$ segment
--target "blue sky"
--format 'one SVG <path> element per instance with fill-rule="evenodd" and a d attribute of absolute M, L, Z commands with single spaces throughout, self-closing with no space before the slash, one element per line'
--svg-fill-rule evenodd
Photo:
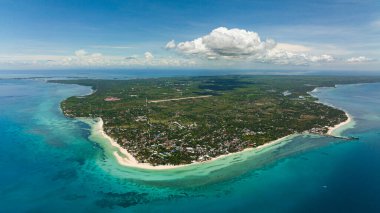
<path fill-rule="evenodd" d="M 127 68 L 144 67 L 163 68 L 170 67 L 203 68 L 282 69 L 341 70 L 378 70 L 380 57 L 380 1 L 364 0 L 299 1 L 293 0 L 276 1 L 266 0 L 173 1 L 169 0 L 142 1 L 74 1 L 68 0 L 62 1 L 33 1 L 1 0 L 0 5 L 0 69 L 16 69 L 85 68 Z"/>

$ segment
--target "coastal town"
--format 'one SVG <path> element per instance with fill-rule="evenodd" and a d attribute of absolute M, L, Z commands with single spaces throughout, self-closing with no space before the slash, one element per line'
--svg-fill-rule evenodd
<path fill-rule="evenodd" d="M 334 78 L 295 76 L 290 77 L 282 76 L 221 76 L 219 77 L 200 77 L 116 80 L 69 80 L 51 81 L 58 83 L 78 84 L 92 87 L 96 92 L 84 97 L 70 97 L 61 103 L 62 110 L 67 117 L 74 118 L 78 117 L 101 118 L 104 122 L 104 132 L 130 153 L 140 163 L 148 163 L 154 166 L 161 165 L 179 165 L 205 161 L 223 155 L 241 151 L 248 148 L 256 147 L 285 136 L 297 133 L 327 134 L 329 128 L 347 120 L 347 116 L 344 111 L 317 102 L 315 98 L 308 93 L 317 87 L 332 86 L 339 84 L 362 82 L 371 82 L 371 79 L 345 78 Z"/>

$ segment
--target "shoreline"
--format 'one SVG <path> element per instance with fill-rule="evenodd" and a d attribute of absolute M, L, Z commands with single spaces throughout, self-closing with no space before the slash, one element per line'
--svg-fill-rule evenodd
<path fill-rule="evenodd" d="M 345 113 L 347 117 L 348 118 L 344 121 L 340 123 L 335 125 L 336 126 L 330 127 L 328 128 L 328 132 L 325 134 L 332 136 L 340 136 L 340 134 L 334 134 L 335 131 L 343 127 L 344 126 L 345 126 L 354 121 L 351 115 L 347 113 L 347 112 L 343 110 Z"/>
<path fill-rule="evenodd" d="M 229 156 L 249 151 L 259 151 L 266 148 L 279 144 L 287 139 L 291 137 L 299 134 L 295 133 L 282 137 L 264 144 L 257 147 L 253 147 L 247 148 L 237 152 L 231 153 L 226 154 L 215 157 L 205 161 L 189 163 L 190 164 L 170 165 L 160 165 L 154 166 L 148 163 L 139 163 L 126 149 L 122 147 L 114 140 L 108 135 L 104 132 L 103 125 L 103 121 L 100 117 L 96 119 L 96 123 L 91 125 L 91 128 L 103 138 L 107 140 L 114 148 L 117 148 L 117 151 L 113 151 L 112 155 L 116 160 L 118 164 L 123 166 L 140 169 L 149 170 L 168 170 L 197 165 L 208 163 Z M 333 133 L 354 121 L 351 115 L 347 111 L 340 108 L 334 106 L 328 103 L 324 103 L 317 100 L 316 102 L 344 111 L 348 119 L 340 123 L 333 126 L 328 127 L 328 131 L 325 136 L 340 136 L 340 133 L 337 134 Z M 311 96 L 319 98 L 311 93 L 317 92 L 320 87 L 315 87 L 312 91 L 308 92 Z"/>
<path fill-rule="evenodd" d="M 293 134 L 282 137 L 264 144 L 256 147 L 250 147 L 238 152 L 230 153 L 218 156 L 205 161 L 190 163 L 191 164 L 169 165 L 162 165 L 154 166 L 148 163 L 139 163 L 126 149 L 122 147 L 108 135 L 104 132 L 103 127 L 103 121 L 101 118 L 97 118 L 96 123 L 91 125 L 92 131 L 94 131 L 105 139 L 114 147 L 119 150 L 112 153 L 118 163 L 123 166 L 134 168 L 149 170 L 167 170 L 196 165 L 198 165 L 211 162 L 212 161 L 236 154 L 249 151 L 259 151 L 272 146 L 279 144 L 289 138 L 298 134 Z M 124 157 L 119 154 L 120 152 Z"/>
<path fill-rule="evenodd" d="M 106 139 L 109 144 L 115 148 L 117 148 L 117 151 L 113 151 L 112 154 L 115 158 L 118 164 L 127 167 L 148 170 L 168 170 L 186 167 L 195 165 L 199 165 L 207 163 L 223 158 L 233 155 L 238 154 L 249 151 L 259 151 L 273 146 L 279 144 L 287 139 L 292 137 L 298 135 L 297 133 L 291 134 L 277 139 L 256 147 L 247 148 L 238 152 L 230 153 L 218 156 L 205 161 L 189 163 L 190 164 L 170 165 L 162 165 L 154 166 L 148 163 L 139 163 L 126 149 L 122 147 L 114 140 L 108 135 L 104 132 L 103 127 L 103 121 L 101 118 L 97 118 L 96 123 L 91 125 L 92 130 L 99 134 L 102 138 Z M 348 118 L 344 121 L 331 127 L 329 127 L 326 136 L 340 136 L 340 134 L 334 134 L 335 131 L 338 130 L 354 121 L 351 116 L 347 112 L 343 110 Z"/>
<path fill-rule="evenodd" d="M 313 91 L 307 92 L 307 93 L 313 97 L 317 98 L 318 100 L 315 102 L 320 103 L 326 105 L 339 110 L 343 111 L 347 117 L 348 118 L 344 121 L 340 123 L 333 126 L 328 127 L 328 132 L 325 134 L 328 136 L 341 136 L 340 132 L 339 131 L 338 134 L 333 133 L 335 132 L 345 126 L 346 126 L 351 123 L 355 126 L 355 122 L 352 116 L 345 110 L 339 107 L 337 107 L 329 103 L 324 102 L 320 101 L 318 97 L 315 93 L 317 93 L 321 90 L 319 89 L 329 88 L 333 88 L 331 87 L 317 87 L 312 90 Z M 339 84 L 338 84 L 333 87 L 334 88 L 335 88 L 341 85 Z M 346 129 L 350 128 L 352 128 L 353 127 L 349 127 Z M 344 129 L 340 131 L 344 131 L 345 129 Z"/>

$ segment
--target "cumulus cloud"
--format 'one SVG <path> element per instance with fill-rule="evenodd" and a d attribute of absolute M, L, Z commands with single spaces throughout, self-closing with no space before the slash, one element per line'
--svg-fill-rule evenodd
<path fill-rule="evenodd" d="M 145 59 L 148 61 L 152 61 L 154 58 L 153 54 L 149 52 L 145 52 L 144 55 Z"/>
<path fill-rule="evenodd" d="M 158 66 L 156 67 L 165 66 L 182 66 L 186 67 L 195 65 L 195 61 L 191 59 L 185 59 L 170 57 L 154 57 L 151 52 L 146 52 L 141 56 L 138 55 L 126 56 L 104 55 L 100 53 L 90 53 L 83 49 L 75 51 L 72 55 L 6 55 L 0 55 L 0 65 L 13 66 L 53 67 L 121 67 Z"/>
<path fill-rule="evenodd" d="M 331 62 L 335 60 L 333 56 L 325 54 L 318 56 L 309 56 L 309 60 L 312 62 Z"/>
<path fill-rule="evenodd" d="M 169 66 L 184 67 L 188 66 L 203 67 L 208 67 L 217 66 L 221 67 L 230 66 L 228 67 L 251 66 L 252 64 L 263 63 L 258 66 L 270 67 L 274 64 L 285 65 L 319 65 L 325 63 L 345 64 L 349 66 L 354 63 L 362 63 L 376 60 L 362 56 L 349 58 L 339 57 L 339 55 L 349 55 L 346 53 L 341 53 L 333 52 L 337 57 L 325 53 L 336 49 L 336 46 L 329 49 L 314 46 L 313 48 L 297 44 L 285 43 L 277 42 L 272 39 L 263 39 L 255 32 L 237 28 L 231 29 L 221 27 L 213 30 L 208 34 L 192 40 L 180 42 L 170 41 L 165 45 L 166 49 L 177 54 L 163 56 L 155 53 L 155 56 L 149 51 L 139 55 L 103 55 L 98 48 L 96 52 L 87 51 L 84 49 L 79 49 L 70 54 L 64 55 L 0 55 L 0 65 L 3 64 L 11 66 L 42 66 L 57 67 L 61 66 L 68 67 L 121 67 L 128 66 L 132 67 L 145 66 Z"/>
<path fill-rule="evenodd" d="M 177 46 L 176 45 L 174 40 L 172 40 L 168 42 L 165 47 L 167 49 L 173 49 Z"/>
<path fill-rule="evenodd" d="M 182 52 L 187 54 L 204 55 L 208 57 L 217 57 L 219 56 L 229 58 L 252 55 L 260 53 L 268 49 L 272 49 L 277 44 L 272 40 L 262 41 L 257 33 L 244 30 L 240 29 L 229 29 L 222 27 L 215 29 L 209 34 L 200 38 L 190 41 L 182 42 L 177 45 L 177 49 Z"/>
<path fill-rule="evenodd" d="M 374 61 L 374 59 L 365 57 L 366 56 L 361 56 L 357 57 L 353 57 L 346 60 L 349 63 L 362 63 L 367 62 Z"/>
<path fill-rule="evenodd" d="M 80 50 L 75 51 L 75 55 L 79 57 L 87 55 L 87 53 L 84 49 L 80 49 Z"/>
<path fill-rule="evenodd" d="M 195 56 L 212 60 L 218 59 L 233 60 L 246 60 L 254 62 L 281 64 L 293 64 L 302 65 L 310 63 L 314 63 L 331 62 L 335 60 L 333 56 L 325 54 L 321 55 L 313 55 L 309 54 L 310 48 L 300 45 L 284 43 L 278 43 L 272 39 L 262 40 L 256 32 L 236 28 L 230 29 L 224 27 L 220 27 L 213 30 L 209 34 L 193 40 L 181 42 L 176 45 L 174 41 L 170 41 L 166 46 L 167 49 L 173 49 L 182 54 Z"/>

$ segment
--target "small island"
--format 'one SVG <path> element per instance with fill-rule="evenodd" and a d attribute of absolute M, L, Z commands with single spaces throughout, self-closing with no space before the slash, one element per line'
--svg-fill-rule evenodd
<path fill-rule="evenodd" d="M 139 163 L 145 163 L 153 166 L 172 165 L 181 165 L 205 161 L 224 155 L 241 151 L 245 149 L 257 147 L 292 134 L 301 133 L 327 134 L 330 128 L 348 120 L 347 114 L 343 111 L 321 103 L 308 93 L 318 87 L 333 87 L 338 84 L 346 84 L 379 82 L 380 78 L 367 77 L 295 76 L 237 76 L 182 77 L 166 78 L 121 80 L 93 80 L 89 79 L 69 80 L 54 80 L 48 81 L 55 83 L 76 84 L 93 87 L 94 92 L 87 96 L 73 96 L 63 101 L 60 105 L 65 116 L 72 118 L 100 118 L 105 133 L 109 136 L 133 158 Z"/>

